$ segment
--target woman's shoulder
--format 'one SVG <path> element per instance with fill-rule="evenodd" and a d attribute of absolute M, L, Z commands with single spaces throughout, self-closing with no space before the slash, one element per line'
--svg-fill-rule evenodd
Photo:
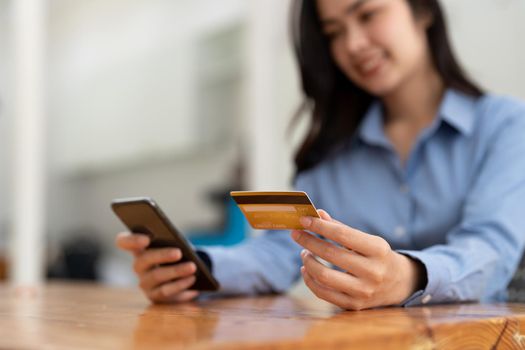
<path fill-rule="evenodd" d="M 505 95 L 500 95 L 492 93 L 486 93 L 477 100 L 476 107 L 476 116 L 479 120 L 477 121 L 492 127 L 505 124 L 514 121 L 525 120 L 525 101 L 516 97 Z"/>
<path fill-rule="evenodd" d="M 491 143 L 497 140 L 498 136 L 507 137 L 507 129 L 516 129 L 510 133 L 518 136 L 518 131 L 524 131 L 521 137 L 525 136 L 525 102 L 519 98 L 506 95 L 500 95 L 492 93 L 486 93 L 480 97 L 472 100 L 472 109 L 474 117 L 473 122 L 473 135 L 476 139 L 485 141 Z"/>

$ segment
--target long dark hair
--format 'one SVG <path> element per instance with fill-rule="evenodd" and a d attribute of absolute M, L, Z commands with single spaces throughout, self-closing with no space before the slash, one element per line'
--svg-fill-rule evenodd
<path fill-rule="evenodd" d="M 343 74 L 332 59 L 328 41 L 322 31 L 315 0 L 294 0 L 292 9 L 291 30 L 295 53 L 300 73 L 305 100 L 297 115 L 307 107 L 311 110 L 311 118 L 310 128 L 295 155 L 296 174 L 315 166 L 331 151 L 343 141 L 353 135 L 375 97 L 358 87 Z M 414 15 L 429 14 L 433 20 L 427 31 L 427 38 L 433 62 L 446 86 L 475 97 L 481 96 L 484 92 L 467 78 L 457 61 L 451 47 L 442 10 L 437 0 L 407 0 Z"/>

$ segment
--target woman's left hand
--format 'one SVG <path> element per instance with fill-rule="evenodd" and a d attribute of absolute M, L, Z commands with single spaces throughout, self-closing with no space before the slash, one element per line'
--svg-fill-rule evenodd
<path fill-rule="evenodd" d="M 303 217 L 301 223 L 304 229 L 342 245 L 338 246 L 302 230 L 292 230 L 292 237 L 296 242 L 305 248 L 301 255 L 303 262 L 301 270 L 305 283 L 312 292 L 318 297 L 345 309 L 358 310 L 375 307 L 399 304 L 415 292 L 418 288 L 424 274 L 424 265 L 392 250 L 390 246 L 383 238 L 356 230 L 333 219 L 324 210 L 318 210 L 321 218 Z M 333 269 L 324 265 L 317 260 L 315 255 L 338 267 L 345 272 Z"/>

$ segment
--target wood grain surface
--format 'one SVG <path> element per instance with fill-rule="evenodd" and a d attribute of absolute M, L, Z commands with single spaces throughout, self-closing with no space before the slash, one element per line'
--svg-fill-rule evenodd
<path fill-rule="evenodd" d="M 235 349 L 321 349 L 325 348 L 354 349 L 525 349 L 525 305 L 513 304 L 475 304 L 406 308 L 389 308 L 351 312 L 341 310 L 317 299 L 274 296 L 243 298 L 210 299 L 181 305 L 152 305 L 136 289 L 117 289 L 88 284 L 61 284 L 45 285 L 35 289 L 16 289 L 0 284 L 0 349 Z"/>

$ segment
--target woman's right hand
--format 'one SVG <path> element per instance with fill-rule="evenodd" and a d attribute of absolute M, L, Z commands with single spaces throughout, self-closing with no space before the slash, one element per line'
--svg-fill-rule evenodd
<path fill-rule="evenodd" d="M 145 294 L 152 302 L 159 303 L 170 303 L 190 301 L 198 296 L 199 292 L 195 290 L 189 290 L 195 281 L 196 265 L 192 262 L 186 262 L 180 263 L 182 256 L 182 252 L 177 248 L 168 248 L 146 249 L 150 242 L 149 237 L 145 235 L 122 232 L 116 236 L 116 245 L 121 249 L 130 252 L 134 257 L 134 270 L 139 279 L 139 285 Z M 174 264 L 161 266 L 159 265 L 168 263 Z"/>

